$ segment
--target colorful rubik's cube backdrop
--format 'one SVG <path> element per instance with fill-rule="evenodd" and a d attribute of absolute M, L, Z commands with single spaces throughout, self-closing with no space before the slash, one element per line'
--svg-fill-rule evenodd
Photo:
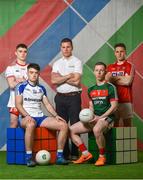
<path fill-rule="evenodd" d="M 25 144 L 24 140 L 25 134 L 24 130 L 21 128 L 8 128 L 7 131 L 7 163 L 10 164 L 25 164 Z M 36 128 L 35 132 L 35 136 L 33 150 L 34 158 L 37 152 L 41 150 L 45 150 L 49 151 L 51 155 L 51 159 L 50 162 L 51 164 L 55 163 L 56 159 L 57 146 L 56 131 L 47 130 L 46 128 Z"/>
<path fill-rule="evenodd" d="M 88 101 L 86 92 L 87 88 L 95 83 L 93 72 L 94 63 L 100 60 L 108 64 L 114 62 L 113 47 L 115 43 L 124 42 L 127 47 L 127 57 L 129 61 L 133 63 L 136 69 L 136 74 L 134 80 L 133 90 L 134 106 L 134 115 L 133 124 L 138 127 L 138 147 L 143 149 L 143 138 L 142 134 L 143 124 L 143 113 L 142 109 L 143 105 L 143 97 L 141 93 L 143 90 L 143 65 L 142 61 L 143 57 L 143 31 L 141 26 L 143 17 L 143 0 L 137 0 L 69 0 L 17 0 L 19 1 L 12 0 L 2 1 L 0 3 L 0 57 L 0 73 L 1 71 L 0 80 L 1 84 L 0 89 L 0 112 L 1 116 L 0 131 L 0 149 L 5 149 L 6 141 L 6 130 L 9 125 L 9 117 L 8 110 L 6 106 L 8 101 L 9 92 L 7 83 L 4 76 L 4 72 L 7 66 L 11 64 L 15 59 L 14 53 L 15 51 L 15 46 L 19 43 L 25 43 L 29 46 L 28 62 L 34 62 L 40 64 L 41 68 L 41 75 L 40 82 L 46 86 L 49 98 L 52 102 L 55 95 L 55 88 L 51 85 L 50 78 L 51 67 L 53 62 L 60 56 L 60 49 L 59 45 L 62 38 L 67 37 L 71 38 L 73 40 L 74 48 L 74 54 L 82 60 L 84 67 L 83 71 L 82 84 L 83 91 L 82 96 L 82 101 L 83 107 L 87 107 Z"/>
<path fill-rule="evenodd" d="M 106 140 L 106 152 L 107 164 L 119 164 L 132 163 L 137 162 L 138 158 L 137 153 L 137 128 L 135 127 L 120 127 L 118 128 L 114 128 L 105 134 Z M 94 158 L 93 159 L 94 163 L 98 158 L 99 154 L 99 150 L 96 143 L 93 133 L 89 133 L 88 146 L 89 151 L 92 153 Z"/>

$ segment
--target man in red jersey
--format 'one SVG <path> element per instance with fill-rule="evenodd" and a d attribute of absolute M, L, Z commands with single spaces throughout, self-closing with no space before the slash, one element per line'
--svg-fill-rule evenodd
<path fill-rule="evenodd" d="M 117 117 L 117 122 L 116 120 L 115 126 L 120 126 L 122 125 L 126 127 L 130 127 L 131 125 L 131 120 L 133 115 L 132 104 L 132 86 L 134 75 L 135 70 L 132 64 L 126 60 L 126 48 L 125 44 L 121 43 L 119 43 L 114 46 L 114 53 L 116 58 L 116 62 L 114 64 L 110 64 L 107 69 L 108 73 L 106 75 L 106 80 L 111 82 L 115 84 L 117 88 L 117 90 L 119 101 L 119 105 L 116 113 Z"/>

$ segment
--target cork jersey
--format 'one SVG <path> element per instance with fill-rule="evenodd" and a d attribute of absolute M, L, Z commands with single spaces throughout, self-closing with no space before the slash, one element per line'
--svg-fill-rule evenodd
<path fill-rule="evenodd" d="M 126 60 L 123 64 L 119 65 L 116 61 L 114 64 L 110 64 L 107 69 L 109 73 L 110 71 L 112 74 L 112 76 L 121 76 L 132 75 L 134 73 L 134 69 L 132 65 Z M 125 103 L 132 102 L 132 84 L 128 86 L 118 85 L 116 85 L 118 95 L 119 99 L 119 103 Z"/>

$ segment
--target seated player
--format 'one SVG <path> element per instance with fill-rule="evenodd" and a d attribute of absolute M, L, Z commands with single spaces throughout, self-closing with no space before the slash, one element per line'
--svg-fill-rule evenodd
<path fill-rule="evenodd" d="M 93 86 L 88 89 L 88 94 L 90 98 L 89 107 L 94 113 L 95 114 L 94 118 L 87 123 L 78 122 L 71 126 L 70 128 L 70 132 L 71 138 L 72 140 L 82 153 L 81 157 L 77 160 L 72 163 L 78 164 L 83 163 L 87 161 L 92 158 L 92 154 L 88 151 L 86 147 L 82 141 L 80 137 L 80 134 L 86 133 L 92 131 L 93 131 L 99 150 L 99 157 L 97 161 L 95 163 L 96 166 L 100 166 L 105 164 L 106 163 L 105 150 L 105 139 L 104 134 L 109 128 L 113 126 L 113 123 L 115 119 L 114 117 L 114 113 L 116 109 L 118 104 L 118 100 L 115 86 L 110 83 L 105 82 L 106 66 L 103 62 L 97 62 L 95 65 L 94 72 L 96 80 L 96 85 Z"/>
<path fill-rule="evenodd" d="M 16 106 L 18 110 L 21 114 L 22 115 L 22 119 L 20 123 L 20 126 L 25 129 L 25 135 L 26 157 L 27 167 L 32 167 L 36 165 L 36 164 L 32 159 L 32 150 L 34 135 L 34 131 L 36 127 L 44 127 L 52 130 L 56 130 L 59 131 L 58 136 L 58 142 L 57 157 L 56 164 L 60 165 L 63 164 L 68 164 L 66 160 L 63 157 L 63 150 L 67 136 L 68 131 L 68 127 L 67 124 L 64 119 L 61 118 L 56 112 L 53 107 L 50 103 L 47 97 L 46 89 L 41 85 L 39 83 L 39 76 L 40 68 L 38 64 L 33 63 L 28 65 L 27 70 L 28 76 L 28 80 L 20 84 L 16 87 Z M 48 117 L 43 114 L 41 106 L 42 104 L 43 103 L 48 112 L 51 113 L 52 117 Z"/>

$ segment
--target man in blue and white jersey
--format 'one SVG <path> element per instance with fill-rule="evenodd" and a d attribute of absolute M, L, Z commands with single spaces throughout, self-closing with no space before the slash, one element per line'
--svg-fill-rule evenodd
<path fill-rule="evenodd" d="M 47 97 L 46 90 L 43 86 L 39 84 L 39 80 L 40 68 L 38 64 L 33 63 L 28 65 L 27 70 L 28 76 L 28 80 L 18 85 L 16 89 L 16 106 L 18 110 L 21 114 L 22 115 L 22 119 L 20 123 L 21 127 L 25 129 L 25 135 L 26 157 L 27 167 L 32 167 L 36 165 L 34 161 L 32 159 L 32 148 L 34 137 L 34 131 L 36 127 L 45 127 L 52 130 L 56 130 L 59 131 L 58 138 L 57 142 L 58 140 L 57 158 L 56 163 L 60 165 L 61 164 L 68 164 L 66 160 L 63 157 L 63 150 L 67 136 L 68 132 L 68 127 L 64 119 L 59 116 L 58 115 L 53 107 L 50 103 Z M 43 114 L 42 109 L 42 103 L 43 103 L 48 112 L 53 116 L 49 117 L 48 117 Z"/>

